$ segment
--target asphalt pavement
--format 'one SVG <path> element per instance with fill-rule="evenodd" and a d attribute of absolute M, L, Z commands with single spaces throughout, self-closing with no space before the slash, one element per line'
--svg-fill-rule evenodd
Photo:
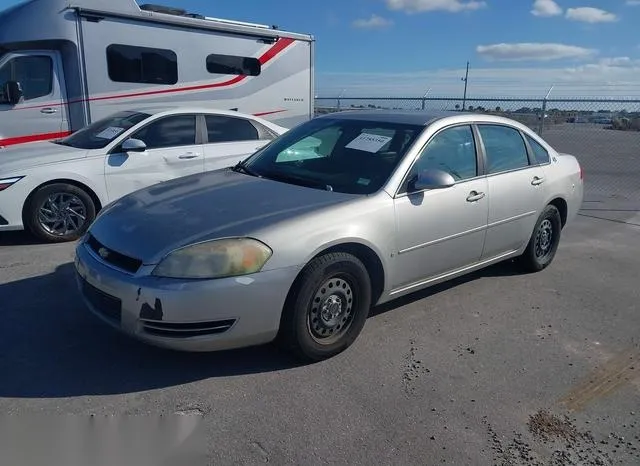
<path fill-rule="evenodd" d="M 112 415 L 121 421 L 146 418 L 148 428 L 158 425 L 158 413 L 171 420 L 175 412 L 199 421 L 193 451 L 202 448 L 207 464 L 270 464 L 525 465 L 640 464 L 640 200 L 628 188 L 626 197 L 606 190 L 610 166 L 585 155 L 590 183 L 581 215 L 565 230 L 554 264 L 542 273 L 523 275 L 507 262 L 374 310 L 359 338 L 350 349 L 329 361 L 303 366 L 271 346 L 211 354 L 186 354 L 157 349 L 121 336 L 88 314 L 79 300 L 73 277 L 73 245 L 40 245 L 21 234 L 0 234 L 0 412 L 11 415 L 14 423 L 37 415 L 64 414 L 94 415 L 98 423 Z M 0 434 L 0 463 L 9 450 L 26 453 L 45 448 L 26 433 L 22 441 L 11 443 Z M 46 456 L 51 465 L 61 449 L 59 445 Z M 155 442 L 158 451 L 168 444 Z"/>

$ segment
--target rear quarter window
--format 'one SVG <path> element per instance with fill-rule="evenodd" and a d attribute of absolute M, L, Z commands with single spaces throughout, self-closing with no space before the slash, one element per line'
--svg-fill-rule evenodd
<path fill-rule="evenodd" d="M 528 135 L 525 136 L 532 150 L 535 159 L 538 164 L 545 164 L 550 163 L 550 156 L 547 150 L 540 144 Z"/>

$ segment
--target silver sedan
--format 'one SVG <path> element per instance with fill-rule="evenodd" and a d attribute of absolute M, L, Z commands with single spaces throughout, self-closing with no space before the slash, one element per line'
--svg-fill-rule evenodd
<path fill-rule="evenodd" d="M 371 307 L 504 260 L 515 258 L 524 270 L 541 271 L 553 261 L 564 226 L 574 218 L 583 199 L 583 173 L 576 157 L 559 153 L 527 127 L 509 119 L 484 114 L 377 111 L 355 111 L 326 115 L 298 125 L 234 167 L 179 178 L 134 192 L 106 206 L 77 245 L 75 261 L 79 286 L 90 310 L 113 327 L 151 344 L 185 351 L 205 351 L 229 349 L 277 341 L 307 360 L 320 360 L 338 354 L 352 344 L 364 326 Z"/>

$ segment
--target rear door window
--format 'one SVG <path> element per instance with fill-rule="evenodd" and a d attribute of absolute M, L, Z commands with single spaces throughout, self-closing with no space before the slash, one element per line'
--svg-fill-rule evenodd
<path fill-rule="evenodd" d="M 240 141 L 254 141 L 259 139 L 259 133 L 255 126 L 248 120 L 242 118 L 223 116 L 225 115 L 206 115 L 205 118 L 209 143 L 239 142 Z"/>
<path fill-rule="evenodd" d="M 478 127 L 484 145 L 487 161 L 487 173 L 491 174 L 524 168 L 529 165 L 528 155 L 523 137 L 517 129 L 503 125 L 480 124 Z"/>

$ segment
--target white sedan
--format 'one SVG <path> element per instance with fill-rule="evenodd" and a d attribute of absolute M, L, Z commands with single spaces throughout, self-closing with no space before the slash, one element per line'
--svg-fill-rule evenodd
<path fill-rule="evenodd" d="M 288 130 L 258 117 L 237 112 L 213 109 L 175 107 L 123 111 L 98 121 L 61 140 L 33 143 L 0 151 L 0 230 L 28 230 L 42 240 L 49 242 L 71 241 L 81 237 L 103 206 L 136 190 L 172 179 L 234 165 Z"/>

